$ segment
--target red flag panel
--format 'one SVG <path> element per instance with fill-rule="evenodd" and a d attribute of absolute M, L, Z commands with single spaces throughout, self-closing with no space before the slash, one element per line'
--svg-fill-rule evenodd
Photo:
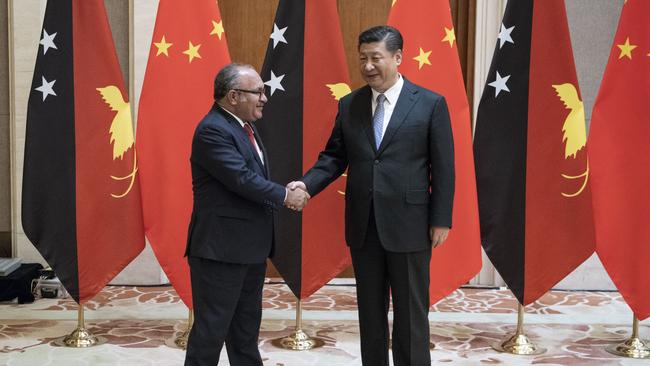
<path fill-rule="evenodd" d="M 648 18 L 650 11 L 650 2 L 643 0 L 628 0 L 623 7 L 612 49 L 592 115 L 589 139 L 590 162 L 592 169 L 591 179 L 598 254 L 608 273 L 626 301 L 640 320 L 650 316 L 650 276 L 646 273 L 650 259 L 650 226 L 647 221 L 650 216 L 650 172 L 648 168 L 650 164 L 650 126 L 648 119 L 650 100 L 650 67 L 650 28 Z"/>
<path fill-rule="evenodd" d="M 309 169 L 328 139 L 337 111 L 337 100 L 350 92 L 349 79 L 335 1 L 306 1 L 305 8 L 303 97 L 303 171 Z M 302 216 L 302 267 L 300 296 L 305 299 L 351 264 L 349 253 L 344 236 L 344 207 L 345 177 L 341 177 L 311 201 Z"/>
<path fill-rule="evenodd" d="M 194 1 L 190 7 L 183 1 L 160 1 L 139 105 L 137 138 L 140 156 L 140 171 L 145 231 L 158 260 L 169 279 L 183 301 L 191 308 L 191 293 L 189 269 L 184 253 L 192 204 L 191 174 L 189 161 L 192 136 L 196 125 L 209 109 L 213 101 L 213 82 L 217 71 L 230 61 L 223 25 L 217 3 L 211 0 Z"/>
<path fill-rule="evenodd" d="M 400 30 L 404 39 L 403 61 L 399 70 L 406 78 L 445 97 L 450 112 L 455 149 L 456 182 L 453 212 L 453 227 L 447 240 L 442 246 L 433 250 L 430 269 L 431 273 L 430 298 L 432 303 L 439 301 L 460 286 L 468 282 L 481 268 L 480 238 L 470 116 L 469 108 L 460 65 L 449 1 L 445 0 L 398 0 L 393 6 L 389 14 L 388 24 Z"/>
<path fill-rule="evenodd" d="M 577 80 L 564 4 L 564 0 L 534 1 L 530 61 L 526 182 L 525 284 L 524 305 L 534 301 L 576 268 L 593 253 L 595 247 L 588 170 L 584 109 Z"/>

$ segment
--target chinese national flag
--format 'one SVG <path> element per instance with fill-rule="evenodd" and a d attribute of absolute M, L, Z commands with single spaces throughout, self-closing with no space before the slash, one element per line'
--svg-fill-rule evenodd
<path fill-rule="evenodd" d="M 479 105 L 474 143 L 482 244 L 491 261 L 520 303 L 526 305 L 535 301 L 576 268 L 593 253 L 595 246 L 586 142 L 585 116 L 574 63 L 564 0 L 519 0 L 508 2 L 501 26 L 486 85 Z"/>
<path fill-rule="evenodd" d="M 26 234 L 55 272 L 76 303 L 83 304 L 93 297 L 144 248 L 144 240 L 138 171 L 130 108 L 110 29 L 102 0 L 56 0 L 47 4 L 28 105 L 22 200 L 22 223 Z"/>
<path fill-rule="evenodd" d="M 267 149 L 272 181 L 283 183 L 298 179 L 313 163 L 329 137 L 337 111 L 337 100 L 350 92 L 348 75 L 335 1 L 310 1 L 280 0 L 273 26 L 261 75 L 266 84 L 269 101 L 265 106 L 263 120 L 257 125 Z M 302 299 L 309 296 L 350 265 L 351 261 L 344 237 L 344 198 L 345 182 L 342 176 L 311 201 L 302 216 L 285 209 L 280 211 L 275 254 L 272 261 L 296 297 Z"/>
<path fill-rule="evenodd" d="M 455 148 L 455 158 L 456 180 L 453 214 L 454 225 L 446 242 L 441 246 L 433 250 L 430 269 L 430 297 L 432 304 L 438 301 L 460 286 L 468 282 L 481 269 L 481 251 L 475 175 L 473 158 L 470 113 L 460 65 L 453 24 L 448 0 L 397 0 L 393 5 L 389 15 L 388 24 L 400 30 L 404 38 L 403 61 L 400 67 L 400 72 L 411 81 L 444 96 L 449 107 Z"/>
<path fill-rule="evenodd" d="M 612 49 L 592 115 L 589 139 L 589 147 L 595 224 L 596 230 L 597 252 L 605 268 L 622 295 L 637 317 L 642 320 L 650 316 L 650 277 L 647 272 L 650 261 L 650 171 L 650 79 L 650 26 L 647 18 L 650 13 L 650 2 L 646 0 L 628 0 L 623 7 Z"/>
<path fill-rule="evenodd" d="M 159 262 L 178 294 L 188 307 L 192 308 L 189 269 L 184 253 L 192 204 L 191 174 L 189 161 L 192 137 L 196 125 L 210 108 L 213 102 L 213 82 L 218 70 L 230 61 L 223 25 L 217 4 L 214 0 L 199 0 L 189 3 L 179 0 L 160 0 L 148 62 L 139 104 L 137 138 L 140 155 L 140 175 L 145 232 Z"/>

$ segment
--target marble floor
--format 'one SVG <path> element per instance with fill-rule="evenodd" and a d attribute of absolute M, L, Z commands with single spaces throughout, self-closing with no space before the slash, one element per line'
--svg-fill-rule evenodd
<path fill-rule="evenodd" d="M 516 301 L 507 290 L 462 288 L 432 306 L 430 314 L 431 341 L 437 346 L 431 353 L 432 364 L 473 365 L 650 365 L 650 360 L 621 359 L 606 352 L 604 346 L 624 340 L 629 335 L 632 317 L 631 312 L 617 292 L 584 292 L 552 291 L 526 308 L 525 331 L 538 345 L 549 349 L 545 354 L 534 356 L 517 356 L 495 352 L 490 346 L 515 329 L 516 317 Z M 32 304 L 0 303 L 0 365 L 15 366 L 59 365 L 72 366 L 183 365 L 184 351 L 166 344 L 187 327 L 188 311 L 171 287 L 138 287 L 108 286 L 88 305 L 85 314 L 87 328 L 94 334 L 108 339 L 107 344 L 85 349 L 73 349 L 52 345 L 53 340 L 72 331 L 77 323 L 76 304 L 68 299 L 39 299 Z M 263 320 L 261 332 L 260 347 L 265 365 L 280 366 L 361 366 L 358 339 L 358 328 L 354 285 L 345 280 L 335 280 L 303 302 L 303 330 L 325 341 L 324 347 L 308 351 L 290 351 L 277 348 L 271 344 L 272 340 L 289 334 L 295 327 L 295 299 L 286 286 L 276 279 L 268 279 L 265 287 Z M 650 320 L 645 320 L 639 327 L 641 337 L 650 338 Z M 220 364 L 229 365 L 224 350 Z"/>

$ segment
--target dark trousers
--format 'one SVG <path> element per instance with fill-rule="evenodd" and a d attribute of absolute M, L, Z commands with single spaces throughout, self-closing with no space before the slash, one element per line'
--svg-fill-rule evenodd
<path fill-rule="evenodd" d="M 365 243 L 361 248 L 350 248 L 355 273 L 359 316 L 362 362 L 364 366 L 388 366 L 388 312 L 391 293 L 393 304 L 393 316 L 392 345 L 394 366 L 412 366 L 431 365 L 429 346 L 430 337 L 428 317 L 429 301 L 429 268 L 431 257 L 431 249 L 417 252 L 401 253 L 385 251 L 378 238 L 374 217 L 372 214 Z"/>
<path fill-rule="evenodd" d="M 202 258 L 189 257 L 188 261 L 190 266 L 192 289 L 193 308 L 195 320 L 189 337 L 185 362 L 185 366 L 216 366 L 225 341 L 230 366 L 261 366 L 262 362 L 258 347 L 258 338 L 262 312 L 261 303 L 266 264 L 236 264 L 220 262 Z"/>

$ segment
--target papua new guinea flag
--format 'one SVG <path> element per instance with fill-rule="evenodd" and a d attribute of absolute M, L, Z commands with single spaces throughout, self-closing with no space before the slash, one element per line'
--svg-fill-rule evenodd
<path fill-rule="evenodd" d="M 263 119 L 257 125 L 267 150 L 272 180 L 282 184 L 298 179 L 316 158 L 329 137 L 337 111 L 338 99 L 350 92 L 349 79 L 335 1 L 298 1 L 280 0 L 277 10 L 261 75 L 266 84 L 269 101 L 265 106 Z M 344 177 L 342 177 L 309 202 L 309 207 L 301 215 L 285 209 L 280 211 L 275 254 L 272 261 L 295 295 L 301 299 L 309 296 L 350 265 L 349 253 L 344 240 Z"/>
<path fill-rule="evenodd" d="M 525 305 L 536 300 L 571 272 L 593 253 L 595 245 L 586 143 L 585 115 L 577 80 L 564 4 L 564 0 L 523 0 L 509 2 L 503 19 L 486 85 L 478 109 L 474 148 L 482 244 L 489 258 L 521 304 Z"/>
<path fill-rule="evenodd" d="M 130 107 L 102 0 L 48 0 L 28 104 L 22 196 L 22 222 L 26 235 L 53 269 L 74 300 L 82 304 L 93 297 L 144 248 L 144 239 L 137 162 Z"/>

